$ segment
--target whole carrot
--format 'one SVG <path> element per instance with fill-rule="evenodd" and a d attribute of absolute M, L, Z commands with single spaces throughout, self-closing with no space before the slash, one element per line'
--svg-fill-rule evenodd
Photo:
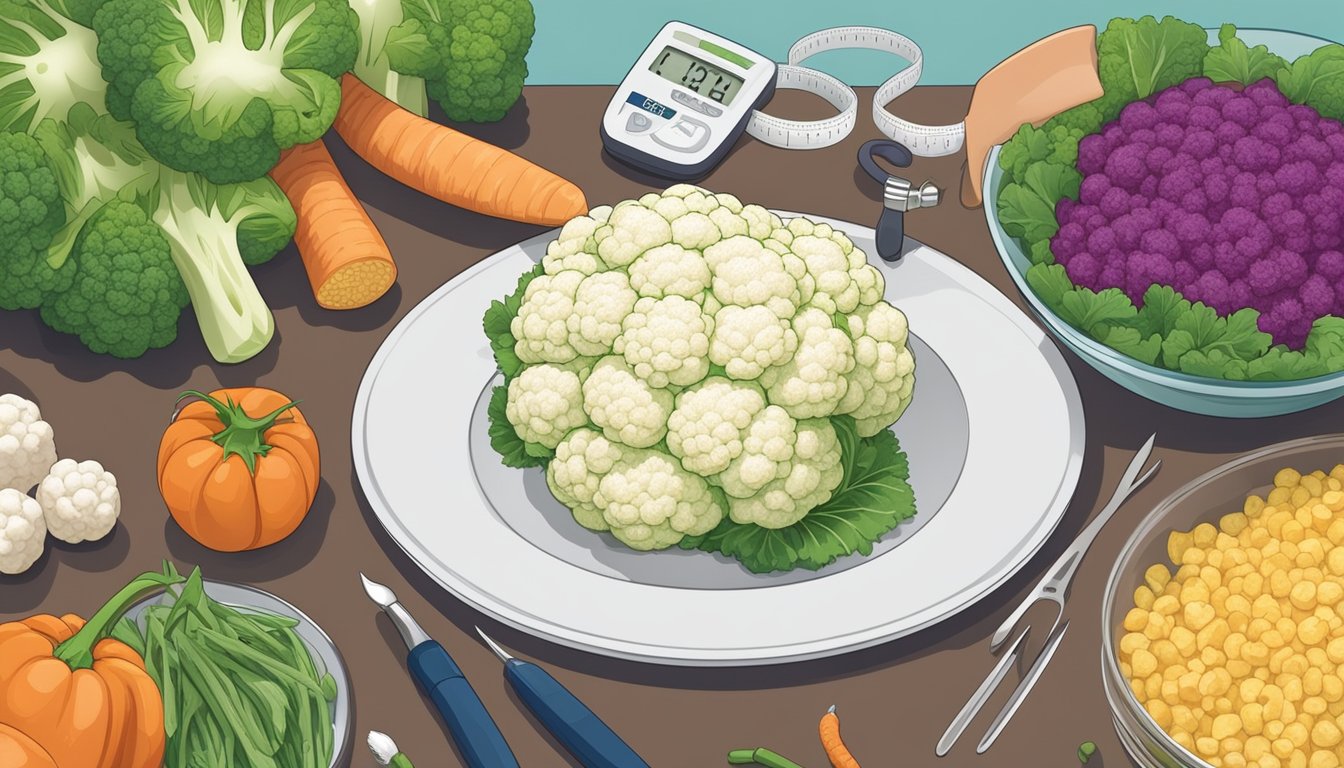
<path fill-rule="evenodd" d="M 382 236 L 343 178 L 321 139 L 310 144 L 298 145 L 284 152 L 270 175 L 291 202 L 297 217 L 295 242 L 307 272 L 315 299 L 320 306 L 329 309 L 352 309 L 366 306 L 385 294 L 395 281 L 397 272 L 392 256 Z"/>
<path fill-rule="evenodd" d="M 589 209 L 582 191 L 572 183 L 508 151 L 412 113 L 382 96 L 349 73 L 342 78 L 342 101 L 333 126 L 351 149 L 369 164 L 408 187 L 454 205 L 496 217 L 528 223 L 559 225 Z"/>
<path fill-rule="evenodd" d="M 839 719 L 835 712 L 835 707 L 833 704 L 821 719 L 819 726 L 821 741 L 827 756 L 833 768 L 860 768 L 859 764 L 842 741 L 840 733 Z"/>

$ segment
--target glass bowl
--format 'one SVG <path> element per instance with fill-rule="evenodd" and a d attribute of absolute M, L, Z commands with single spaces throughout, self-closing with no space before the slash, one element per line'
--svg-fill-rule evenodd
<path fill-rule="evenodd" d="M 1101 374 L 1134 393 L 1158 403 L 1184 411 L 1221 417 L 1254 418 L 1273 416 L 1305 410 L 1344 396 L 1344 372 L 1296 381 L 1274 382 L 1231 381 L 1194 376 L 1149 365 L 1109 348 L 1065 322 L 1040 300 L 1026 282 L 1025 275 L 1031 264 L 1017 240 L 1006 233 L 998 219 L 996 200 L 1004 179 L 998 160 L 1001 147 L 994 147 L 987 161 L 984 182 L 984 211 L 995 246 L 1012 279 L 1032 310 L 1053 336 Z M 1262 45 L 1290 61 L 1331 41 L 1299 33 L 1260 29 L 1238 29 L 1238 37 L 1249 46 Z M 1216 30 L 1209 30 L 1211 44 L 1218 45 Z"/>
<path fill-rule="evenodd" d="M 1318 469 L 1327 472 L 1344 462 L 1344 433 L 1307 438 L 1276 444 L 1235 459 L 1193 480 L 1156 506 L 1136 529 L 1121 552 L 1109 576 L 1102 607 L 1103 622 L 1101 660 L 1104 691 L 1111 709 L 1117 734 L 1132 758 L 1143 768 L 1207 768 L 1209 764 L 1176 742 L 1153 720 L 1135 696 L 1119 667 L 1117 652 L 1125 615 L 1133 606 L 1133 593 L 1144 581 L 1144 571 L 1154 564 L 1172 565 L 1167 554 L 1167 537 L 1173 530 L 1188 531 L 1204 521 L 1216 526 L 1221 516 L 1242 510 L 1246 497 L 1253 494 L 1265 496 L 1273 486 L 1273 478 L 1280 469 L 1292 468 L 1306 474 Z"/>

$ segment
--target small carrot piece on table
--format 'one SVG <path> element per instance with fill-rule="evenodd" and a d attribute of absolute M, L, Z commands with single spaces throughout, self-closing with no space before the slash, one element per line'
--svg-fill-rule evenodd
<path fill-rule="evenodd" d="M 588 211 L 583 192 L 571 182 L 515 154 L 415 114 L 390 101 L 349 73 L 342 78 L 342 101 L 333 126 L 349 147 L 370 165 L 410 188 L 457 206 L 496 217 L 534 224 L 559 225 Z"/>
<path fill-rule="evenodd" d="M 833 768 L 860 768 L 859 764 L 842 741 L 840 734 L 839 719 L 835 712 L 835 707 L 831 706 L 825 715 L 821 718 L 819 726 L 821 741 L 827 756 Z"/>
<path fill-rule="evenodd" d="M 308 144 L 295 146 L 283 153 L 270 175 L 285 194 L 296 212 L 297 225 L 294 239 L 307 272 L 314 296 L 320 306 L 329 309 L 353 309 L 366 306 L 385 294 L 396 280 L 397 271 L 392 256 L 382 236 L 343 178 L 321 139 Z"/>

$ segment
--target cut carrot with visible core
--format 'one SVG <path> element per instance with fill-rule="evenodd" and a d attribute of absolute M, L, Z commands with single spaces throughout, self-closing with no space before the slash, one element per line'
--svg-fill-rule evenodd
<path fill-rule="evenodd" d="M 396 280 L 397 270 L 390 252 L 382 236 L 343 178 L 321 139 L 315 142 L 296 146 L 284 152 L 270 175 L 287 196 L 296 213 L 297 225 L 294 239 L 307 272 L 315 299 L 323 308 L 340 310 L 364 307 L 383 296 Z"/>
<path fill-rule="evenodd" d="M 395 104 L 348 73 L 342 78 L 342 101 L 333 127 L 352 150 L 375 168 L 404 185 L 448 203 L 483 214 L 526 223 L 558 225 L 587 212 L 588 206 L 582 191 L 571 182 L 508 151 L 419 116 Z"/>
<path fill-rule="evenodd" d="M 859 764 L 842 741 L 838 717 L 835 712 L 835 707 L 831 706 L 821 719 L 819 727 L 821 741 L 828 759 L 834 768 L 860 768 Z"/>

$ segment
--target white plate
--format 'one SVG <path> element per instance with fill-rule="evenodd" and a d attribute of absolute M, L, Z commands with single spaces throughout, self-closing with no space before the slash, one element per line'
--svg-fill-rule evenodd
<path fill-rule="evenodd" d="M 352 428 L 353 456 L 360 483 L 375 514 L 399 546 L 434 580 L 473 607 L 518 629 L 585 651 L 653 663 L 696 666 L 772 664 L 830 656 L 878 644 L 932 625 L 967 607 L 1004 582 L 1038 550 L 1059 522 L 1077 485 L 1084 449 L 1084 421 L 1077 385 L 1057 348 L 1038 327 L 986 281 L 948 257 L 911 240 L 899 266 L 872 259 L 887 280 L 886 298 L 908 314 L 917 362 L 914 402 L 894 430 L 909 456 L 918 515 L 880 541 L 871 557 L 853 555 L 819 571 L 758 576 L 719 556 L 678 550 L 639 554 L 578 526 L 548 492 L 541 471 L 506 469 L 489 447 L 483 408 L 498 374 L 480 320 L 490 302 L 512 291 L 520 275 L 540 260 L 553 231 L 499 252 L 445 284 L 402 319 L 375 356 L 356 396 Z M 874 253 L 871 228 L 809 215 L 845 232 L 863 250 Z"/>

